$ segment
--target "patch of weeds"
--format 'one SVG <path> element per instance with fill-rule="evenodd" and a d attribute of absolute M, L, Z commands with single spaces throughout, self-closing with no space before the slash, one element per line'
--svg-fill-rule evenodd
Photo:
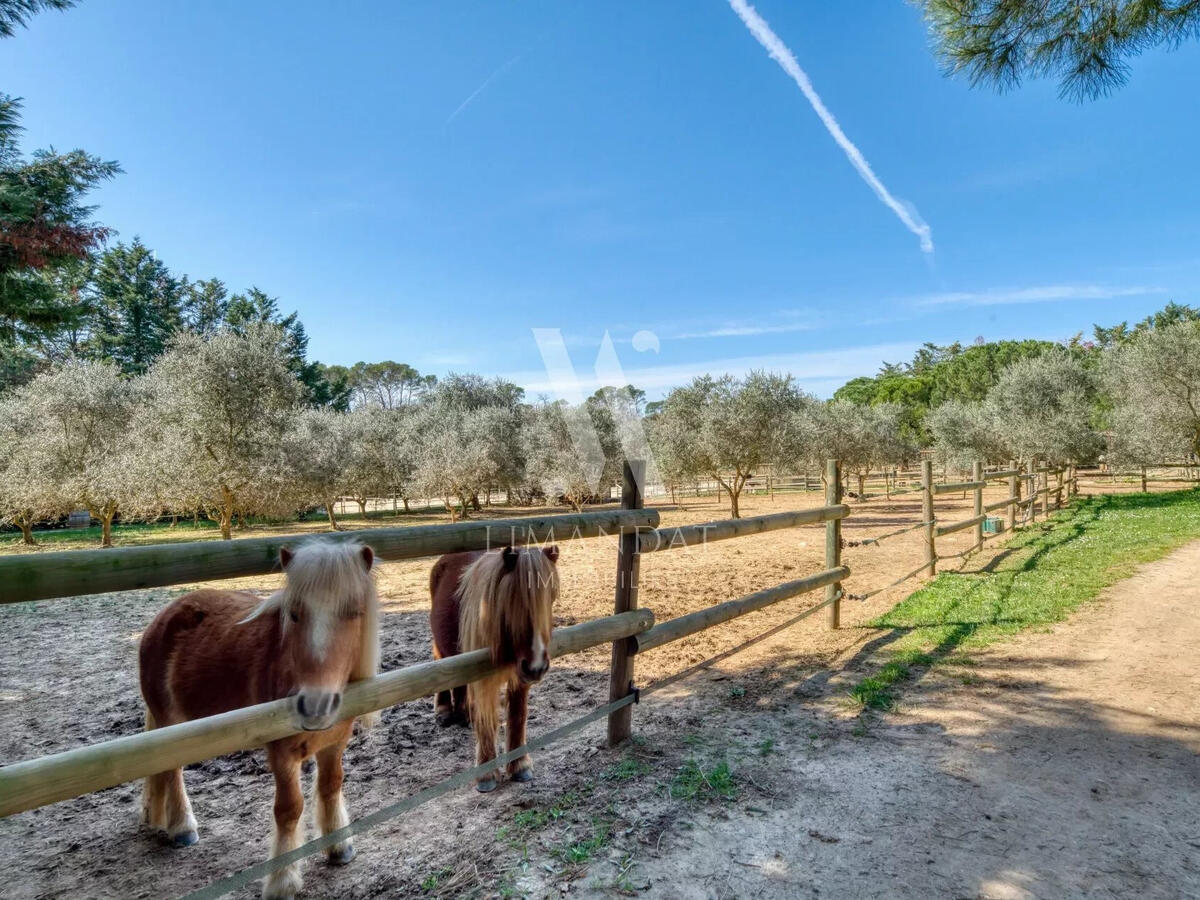
<path fill-rule="evenodd" d="M 707 802 L 718 799 L 731 800 L 737 796 L 738 787 L 733 774 L 727 762 L 721 761 L 705 769 L 696 759 L 688 759 L 670 782 L 669 793 L 671 798 L 688 801 Z"/>
<path fill-rule="evenodd" d="M 740 686 L 730 686 L 728 694 L 730 699 L 740 699 L 745 697 L 746 691 L 744 687 Z"/>
<path fill-rule="evenodd" d="M 767 738 L 757 744 L 756 748 L 760 756 L 765 757 L 769 755 L 774 751 L 775 742 L 772 738 Z"/>
<path fill-rule="evenodd" d="M 600 778 L 604 780 L 625 782 L 648 774 L 651 770 L 651 766 L 644 761 L 632 756 L 627 756 L 601 773 Z"/>
<path fill-rule="evenodd" d="M 704 739 L 699 734 L 693 733 L 689 733 L 683 737 L 682 741 L 686 746 L 697 747 L 704 745 Z"/>
<path fill-rule="evenodd" d="M 441 880 L 452 874 L 453 870 L 449 868 L 443 868 L 429 875 L 422 881 L 420 886 L 423 891 L 427 892 L 431 892 L 437 888 Z"/>
<path fill-rule="evenodd" d="M 566 863 L 573 865 L 583 865 L 591 861 L 593 857 L 607 846 L 611 837 L 612 829 L 612 823 L 592 818 L 592 832 L 589 837 L 571 842 L 566 842 L 551 853 Z"/>
<path fill-rule="evenodd" d="M 515 827 L 525 831 L 539 830 L 550 823 L 550 814 L 545 810 L 533 808 L 518 811 L 514 816 L 513 823 Z"/>

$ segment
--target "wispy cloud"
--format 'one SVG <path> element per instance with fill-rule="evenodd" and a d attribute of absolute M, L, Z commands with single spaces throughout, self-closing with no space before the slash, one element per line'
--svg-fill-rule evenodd
<path fill-rule="evenodd" d="M 801 332 L 812 330 L 815 326 L 807 322 L 794 322 L 779 324 L 732 324 L 720 326 L 705 330 L 689 331 L 676 334 L 667 335 L 670 339 L 683 340 L 730 337 L 739 337 Z"/>
<path fill-rule="evenodd" d="M 1103 300 L 1162 293 L 1166 291 L 1163 287 L 1133 286 L 1122 287 L 1088 284 L 1060 284 L 1011 289 L 997 289 L 982 291 L 945 292 L 916 299 L 914 305 L 923 307 L 951 305 L 970 306 L 981 306 L 1088 300 Z"/>
<path fill-rule="evenodd" d="M 758 41 L 799 87 L 829 133 L 846 155 L 851 164 L 879 198 L 919 240 L 923 252 L 932 253 L 934 249 L 930 229 L 912 206 L 895 198 L 876 175 L 862 153 L 849 139 L 815 90 L 810 80 L 790 50 L 751 5 L 744 0 L 729 0 L 731 7 Z"/>
<path fill-rule="evenodd" d="M 448 117 L 444 123 L 444 127 L 449 125 L 465 108 L 497 78 L 513 65 L 520 60 L 521 56 L 517 55 L 506 62 L 490 74 L 475 90 L 470 93 Z"/>

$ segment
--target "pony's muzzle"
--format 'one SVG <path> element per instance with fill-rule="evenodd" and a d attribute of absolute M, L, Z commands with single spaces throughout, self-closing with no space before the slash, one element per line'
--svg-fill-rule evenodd
<path fill-rule="evenodd" d="M 549 658 L 544 656 L 541 661 L 532 663 L 528 660 L 522 659 L 518 666 L 518 674 L 521 681 L 527 684 L 531 684 L 540 681 L 549 668 Z"/>
<path fill-rule="evenodd" d="M 342 692 L 316 689 L 303 689 L 295 695 L 294 710 L 300 726 L 305 731 L 317 731 L 327 729 L 336 723 L 342 702 Z"/>

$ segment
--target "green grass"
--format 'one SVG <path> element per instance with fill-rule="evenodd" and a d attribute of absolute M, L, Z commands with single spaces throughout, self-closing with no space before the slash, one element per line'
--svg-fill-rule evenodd
<path fill-rule="evenodd" d="M 737 796 L 738 787 L 733 774 L 727 762 L 722 761 L 706 768 L 694 759 L 688 759 L 674 777 L 669 786 L 670 798 L 688 801 L 706 802 L 719 799 L 732 800 Z"/>
<path fill-rule="evenodd" d="M 914 668 L 943 663 L 969 665 L 972 661 L 962 651 L 983 647 L 1022 630 L 1057 623 L 1107 587 L 1131 575 L 1139 564 L 1159 559 L 1185 543 L 1200 537 L 1200 490 L 1163 493 L 1111 495 L 1077 499 L 1071 507 L 1013 536 L 988 570 L 942 574 L 872 623 L 874 627 L 897 629 L 898 636 L 889 648 L 890 658 L 880 670 L 851 688 L 851 697 L 866 709 L 886 710 L 895 706 L 897 685 L 912 677 Z"/>

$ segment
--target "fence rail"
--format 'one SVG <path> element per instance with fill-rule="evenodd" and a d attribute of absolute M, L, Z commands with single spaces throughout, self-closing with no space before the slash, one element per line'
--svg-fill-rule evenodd
<path fill-rule="evenodd" d="M 289 700 L 282 699 L 17 763 L 0 768 L 0 817 L 13 814 L 239 750 L 252 749 L 296 733 Z M 425 697 L 478 679 L 497 670 L 485 649 L 422 663 L 348 685 L 342 703 L 348 719 L 400 703 Z M 651 610 L 641 609 L 554 630 L 550 654 L 555 657 L 630 637 L 651 628 L 654 618 Z"/>
<path fill-rule="evenodd" d="M 0 603 L 12 603 L 266 574 L 278 570 L 279 549 L 296 543 L 303 536 L 291 535 L 224 541 L 206 541 L 81 551 L 77 550 L 0 557 Z M 325 537 L 334 540 L 360 540 L 369 544 L 382 560 L 401 560 L 515 544 L 594 537 L 642 527 L 656 527 L 660 516 L 655 510 L 614 509 L 594 512 L 340 532 Z"/>

